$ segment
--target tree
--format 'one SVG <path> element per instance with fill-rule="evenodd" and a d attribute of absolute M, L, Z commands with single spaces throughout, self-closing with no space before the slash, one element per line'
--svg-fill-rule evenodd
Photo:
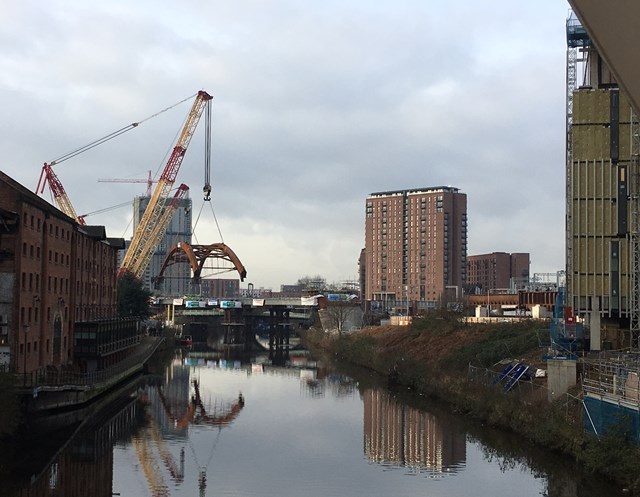
<path fill-rule="evenodd" d="M 147 318 L 150 314 L 150 301 L 151 293 L 143 287 L 142 281 L 128 271 L 119 277 L 117 284 L 117 313 L 119 317 L 125 317 L 136 316 L 142 318 Z"/>
<path fill-rule="evenodd" d="M 361 307 L 345 302 L 330 302 L 327 306 L 323 313 L 325 317 L 324 328 L 328 331 L 334 331 L 340 334 L 344 331 L 350 330 L 354 328 L 361 328 L 363 324 L 363 313 Z"/>

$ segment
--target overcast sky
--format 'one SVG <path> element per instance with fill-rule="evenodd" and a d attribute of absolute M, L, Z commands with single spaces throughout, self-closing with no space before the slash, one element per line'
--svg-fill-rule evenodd
<path fill-rule="evenodd" d="M 199 244 L 226 242 L 242 260 L 255 287 L 278 288 L 303 276 L 320 274 L 330 282 L 356 279 L 358 254 L 364 245 L 364 215 L 366 196 L 375 191 L 449 185 L 467 194 L 469 226 L 468 255 L 498 251 L 531 253 L 531 272 L 546 273 L 564 269 L 565 22 L 570 8 L 564 0 L 513 1 L 337 0 L 227 0 L 166 2 L 1 0 L 3 21 L 0 25 L 0 83 L 2 171 L 35 191 L 42 165 L 132 122 L 137 122 L 203 89 L 213 95 L 212 207 L 203 203 L 203 121 L 193 139 L 176 181 L 190 186 Z M 100 178 L 145 178 L 149 170 L 159 175 L 192 103 L 192 99 L 105 144 L 57 166 L 56 171 L 79 215 L 124 203 L 145 191 L 145 184 L 98 183 Z M 130 238 L 132 209 L 122 208 L 86 217 L 89 224 L 105 224 L 109 236 Z"/>

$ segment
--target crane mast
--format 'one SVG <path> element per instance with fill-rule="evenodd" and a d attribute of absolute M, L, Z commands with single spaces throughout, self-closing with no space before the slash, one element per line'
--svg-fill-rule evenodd
<path fill-rule="evenodd" d="M 148 242 L 149 250 L 143 250 L 140 257 L 133 261 L 132 266 L 127 269 L 139 278 L 141 277 L 149 263 L 156 248 L 164 235 L 173 216 L 180 205 L 180 201 L 186 197 L 189 189 L 187 185 L 181 184 L 178 188 L 173 198 L 160 217 L 154 228 L 149 235 Z"/>
<path fill-rule="evenodd" d="M 189 144 L 205 107 L 210 105 L 212 97 L 204 91 L 199 91 L 176 144 L 148 204 L 137 228 L 134 233 L 130 246 L 124 257 L 119 273 L 130 272 L 139 279 L 144 272 L 152 255 L 155 250 L 172 216 L 163 216 L 167 200 L 176 178 Z M 205 140 L 210 141 L 209 133 Z M 164 229 L 159 223 L 165 223 Z M 159 232 L 163 233 L 158 239 Z M 209 111 L 206 118 L 210 118 Z"/>

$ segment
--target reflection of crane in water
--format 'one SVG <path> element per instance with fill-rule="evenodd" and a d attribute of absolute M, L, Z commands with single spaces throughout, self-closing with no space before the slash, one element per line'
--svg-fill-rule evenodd
<path fill-rule="evenodd" d="M 179 417 L 174 415 L 168 401 L 160 388 L 158 388 L 158 397 L 165 413 L 174 426 L 181 431 L 185 430 L 189 425 L 208 425 L 217 427 L 218 431 L 206 463 L 201 465 L 190 439 L 189 443 L 195 462 L 199 469 L 198 484 L 200 496 L 204 497 L 206 490 L 207 469 L 210 464 L 223 427 L 228 426 L 239 414 L 244 405 L 244 396 L 240 393 L 236 401 L 224 406 L 206 406 L 201 397 L 199 381 L 195 378 L 192 382 L 194 391 L 185 414 Z M 163 463 L 176 483 L 181 483 L 184 478 L 184 448 L 180 450 L 180 465 L 177 465 L 172 455 L 165 445 L 160 432 L 154 420 L 150 416 L 150 423 L 147 432 L 148 437 L 139 437 L 134 438 L 134 444 L 152 493 L 152 497 L 169 497 L 169 489 L 163 477 L 152 451 L 147 442 L 147 438 L 153 438 Z"/>

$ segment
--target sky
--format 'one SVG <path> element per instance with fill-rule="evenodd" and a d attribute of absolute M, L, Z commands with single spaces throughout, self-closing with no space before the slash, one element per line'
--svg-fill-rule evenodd
<path fill-rule="evenodd" d="M 212 95 L 212 202 L 205 204 L 200 193 L 204 182 L 204 118 L 195 133 L 175 182 L 190 186 L 197 244 L 227 243 L 247 268 L 246 284 L 276 290 L 305 276 L 321 275 L 330 283 L 357 279 L 359 252 L 364 246 L 365 201 L 371 192 L 448 185 L 467 195 L 468 255 L 496 252 L 530 252 L 532 273 L 553 273 L 564 268 L 565 170 L 565 24 L 570 8 L 566 0 L 429 2 L 422 0 L 292 0 L 72 1 L 0 0 L 3 16 L 0 26 L 0 145 L 3 151 L 1 170 L 35 192 L 43 162 L 49 162 L 129 124 L 140 121 L 203 90 Z M 142 179 L 160 174 L 193 102 L 192 98 L 112 140 L 54 167 L 78 215 L 123 204 L 146 191 L 141 183 L 102 183 L 98 179 Z M 86 223 L 106 225 L 108 236 L 131 238 L 132 208 L 123 207 L 87 216 Z M 42 197 L 53 202 L 47 190 Z"/>

